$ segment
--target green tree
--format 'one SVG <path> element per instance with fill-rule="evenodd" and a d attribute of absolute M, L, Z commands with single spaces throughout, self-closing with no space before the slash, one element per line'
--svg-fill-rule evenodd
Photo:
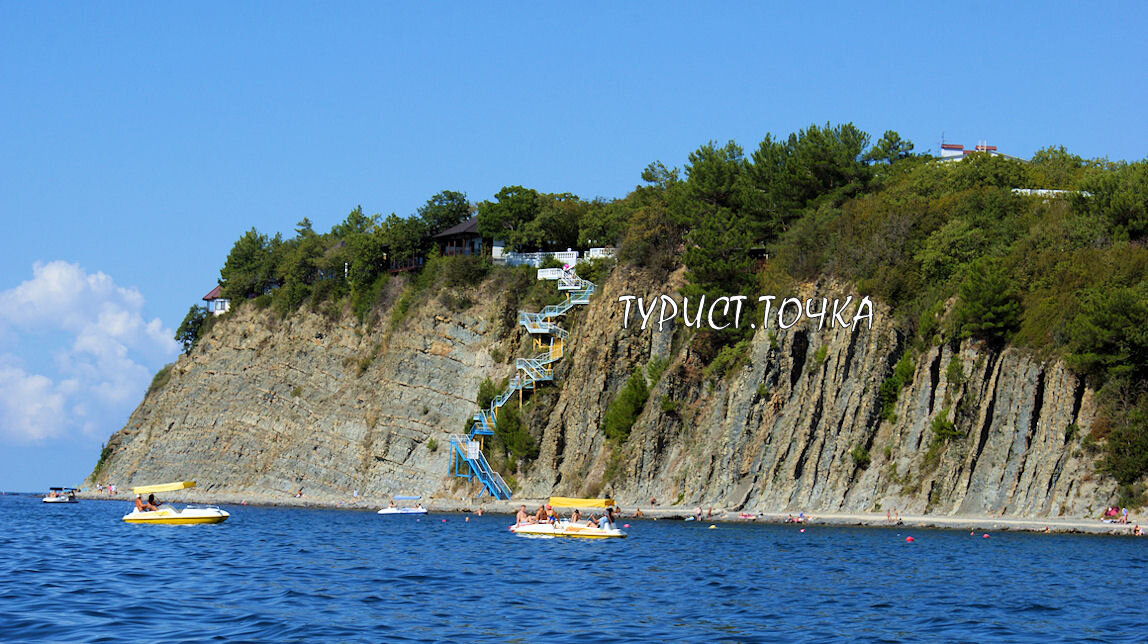
<path fill-rule="evenodd" d="M 567 193 L 540 195 L 538 212 L 534 219 L 526 225 L 524 230 L 528 245 L 548 251 L 561 251 L 575 246 L 578 241 L 579 231 L 578 226 L 584 212 L 588 211 L 588 206 L 575 195 Z"/>
<path fill-rule="evenodd" d="M 690 154 L 686 172 L 687 177 L 685 195 L 687 199 L 695 203 L 698 207 L 691 210 L 690 215 L 695 215 L 687 224 L 696 223 L 697 216 L 703 217 L 719 208 L 737 209 L 741 204 L 741 186 L 740 181 L 747 167 L 742 148 L 732 141 L 720 147 L 715 142 L 711 141 Z"/>
<path fill-rule="evenodd" d="M 1085 297 L 1081 310 L 1068 325 L 1069 362 L 1078 370 L 1095 378 L 1100 384 L 1111 378 L 1126 378 L 1140 382 L 1148 380 L 1148 281 L 1143 281 L 1134 287 L 1096 288 Z"/>
<path fill-rule="evenodd" d="M 888 129 L 882 137 L 868 152 L 863 155 L 864 160 L 874 163 L 890 165 L 913 156 L 912 151 L 914 147 L 913 143 L 900 137 L 898 133 Z"/>
<path fill-rule="evenodd" d="M 1000 264 L 988 258 L 983 258 L 972 263 L 959 291 L 959 300 L 953 311 L 955 331 L 960 338 L 974 337 L 1000 347 L 1010 334 L 1019 326 L 1021 311 L 1020 299 Z"/>
<path fill-rule="evenodd" d="M 432 236 L 464 221 L 471 216 L 472 208 L 464 193 L 445 190 L 434 195 L 423 206 L 418 209 L 418 213 L 423 222 L 428 235 Z"/>
<path fill-rule="evenodd" d="M 1086 164 L 1081 157 L 1071 154 L 1062 146 L 1050 146 L 1036 151 L 1030 161 L 1031 175 L 1034 183 L 1033 187 L 1053 189 L 1072 189 L 1079 181 Z"/>
<path fill-rule="evenodd" d="M 311 288 L 317 279 L 319 266 L 324 250 L 323 239 L 315 234 L 308 219 L 304 218 L 297 226 L 297 237 L 284 244 L 282 256 L 278 269 L 282 281 L 281 292 L 276 295 L 276 305 L 280 313 L 287 314 L 295 310 L 311 293 Z"/>
<path fill-rule="evenodd" d="M 1074 202 L 1081 212 L 1098 214 L 1110 222 L 1120 237 L 1132 240 L 1148 240 L 1148 159 L 1139 162 L 1114 164 L 1110 170 L 1093 174 L 1082 181 L 1081 188 L 1089 194 L 1076 195 Z"/>
<path fill-rule="evenodd" d="M 592 202 L 581 213 L 578 225 L 578 245 L 585 248 L 611 246 L 617 245 L 620 241 L 634 212 L 634 207 L 627 201 L 606 201 L 598 199 Z"/>
<path fill-rule="evenodd" d="M 386 231 L 381 227 L 377 227 L 369 233 L 354 235 L 349 238 L 347 243 L 350 267 L 349 276 L 353 291 L 357 292 L 371 288 L 377 279 L 387 271 L 387 256 Z"/>
<path fill-rule="evenodd" d="M 272 245 L 266 236 L 259 233 L 253 228 L 245 233 L 233 246 L 220 273 L 221 292 L 224 298 L 238 299 L 261 294 L 264 288 L 271 284 L 273 274 Z"/>
<path fill-rule="evenodd" d="M 769 238 L 788 227 L 801 211 L 820 199 L 843 200 L 861 191 L 867 184 L 871 174 L 865 162 L 865 153 L 870 136 L 850 123 L 833 127 L 827 123 L 823 128 L 813 125 L 789 136 L 785 142 L 767 135 L 753 155 L 748 174 L 754 189 L 761 197 L 753 211 L 765 238 Z"/>
<path fill-rule="evenodd" d="M 953 219 L 929 236 L 915 255 L 915 259 L 920 263 L 923 277 L 930 283 L 935 284 L 943 283 L 963 266 L 982 255 L 987 250 L 988 242 L 984 231 L 963 219 Z"/>
<path fill-rule="evenodd" d="M 204 324 L 209 314 L 207 307 L 200 305 L 192 305 L 175 333 L 175 340 L 181 344 L 185 355 L 189 355 L 202 335 Z"/>
<path fill-rule="evenodd" d="M 377 223 L 378 219 L 378 215 L 372 215 L 368 216 L 363 213 L 361 205 L 357 205 L 347 216 L 344 221 L 332 227 L 331 234 L 338 239 L 347 239 L 353 236 L 367 234 L 372 230 Z"/>
<path fill-rule="evenodd" d="M 531 461 L 537 457 L 539 450 L 537 443 L 528 431 L 517 402 L 509 402 L 498 409 L 494 432 L 496 436 L 502 443 L 509 454 L 520 460 Z"/>
<path fill-rule="evenodd" d="M 953 164 L 953 179 L 954 187 L 959 190 L 984 187 L 994 187 L 1008 190 L 1027 187 L 1031 184 L 1028 167 L 1024 162 L 1001 156 L 995 156 L 987 152 L 975 152 L 966 156 L 958 163 Z"/>
<path fill-rule="evenodd" d="M 503 187 L 495 196 L 496 202 L 484 201 L 478 205 L 478 229 L 482 237 L 505 240 L 508 250 L 525 250 L 528 246 L 528 225 L 535 220 L 540 211 L 539 194 L 534 190 L 518 186 Z"/>
<path fill-rule="evenodd" d="M 683 261 L 687 268 L 687 277 L 690 283 L 686 290 L 687 295 L 714 294 L 747 294 L 754 280 L 753 260 L 749 255 L 752 240 L 749 223 L 744 216 L 728 208 L 720 208 L 700 220 L 688 235 Z"/>
<path fill-rule="evenodd" d="M 402 218 L 392 213 L 382 223 L 384 244 L 391 262 L 403 262 L 424 255 L 427 249 L 429 239 L 425 222 L 420 218 L 412 217 Z"/>

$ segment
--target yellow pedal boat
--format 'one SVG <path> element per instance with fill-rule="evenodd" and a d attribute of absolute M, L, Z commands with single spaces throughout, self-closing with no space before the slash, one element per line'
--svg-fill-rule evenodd
<path fill-rule="evenodd" d="M 195 524 L 208 524 L 221 523 L 231 516 L 227 511 L 214 507 L 186 507 L 180 510 L 168 505 L 152 510 L 141 507 L 141 503 L 137 499 L 137 507 L 130 513 L 123 516 L 122 520 L 128 523 L 178 525 Z M 135 487 L 132 491 L 136 494 L 138 499 L 144 494 L 176 491 L 196 486 L 193 480 L 155 485 Z"/>

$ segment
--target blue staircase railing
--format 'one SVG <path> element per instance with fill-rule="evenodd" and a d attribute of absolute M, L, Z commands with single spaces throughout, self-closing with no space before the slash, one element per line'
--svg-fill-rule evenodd
<path fill-rule="evenodd" d="M 464 477 L 468 479 L 477 478 L 482 485 L 479 498 L 487 494 L 496 499 L 510 499 L 511 491 L 501 475 L 492 469 L 481 451 L 476 449 L 468 453 L 469 444 L 475 441 L 471 438 L 460 435 L 452 435 L 450 439 L 451 443 L 452 461 L 451 471 L 455 476 Z M 464 463 L 466 467 L 465 473 L 463 469 Z"/>
<path fill-rule="evenodd" d="M 540 338 L 535 341 L 537 347 L 547 349 L 531 357 L 516 359 L 516 374 L 508 383 L 507 389 L 494 398 L 486 409 L 480 409 L 473 417 L 474 423 L 466 436 L 451 435 L 451 474 L 471 480 L 476 477 L 482 485 L 479 497 L 489 494 L 496 499 L 510 499 L 511 491 L 501 476 L 491 468 L 481 451 L 477 437 L 494 435 L 497 422 L 497 412 L 515 392 L 535 389 L 537 383 L 554 381 L 554 364 L 563 356 L 568 332 L 557 325 L 553 320 L 566 313 L 576 305 L 587 304 L 596 287 L 593 283 L 578 277 L 572 269 L 547 269 L 539 271 L 539 279 L 558 279 L 558 290 L 567 292 L 567 299 L 560 304 L 547 306 L 537 313 L 519 311 L 518 321 L 531 335 L 550 335 L 548 347 Z"/>

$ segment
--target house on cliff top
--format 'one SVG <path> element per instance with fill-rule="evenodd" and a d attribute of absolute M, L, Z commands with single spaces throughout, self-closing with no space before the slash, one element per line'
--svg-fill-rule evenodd
<path fill-rule="evenodd" d="M 442 256 L 463 255 L 473 255 L 477 256 L 483 254 L 483 240 L 481 235 L 478 231 L 478 219 L 477 215 L 463 222 L 434 235 L 434 240 Z"/>
<path fill-rule="evenodd" d="M 207 304 L 208 311 L 215 316 L 221 315 L 229 310 L 230 304 L 230 300 L 226 298 L 221 297 L 221 286 L 217 285 L 206 295 L 202 298 Z"/>

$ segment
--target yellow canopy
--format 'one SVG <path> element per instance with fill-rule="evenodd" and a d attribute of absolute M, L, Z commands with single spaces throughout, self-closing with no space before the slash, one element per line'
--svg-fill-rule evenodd
<path fill-rule="evenodd" d="M 603 508 L 615 506 L 613 499 L 585 499 L 562 497 L 550 497 L 549 502 L 550 506 L 565 508 Z"/>
<path fill-rule="evenodd" d="M 195 481 L 184 481 L 180 482 L 176 482 L 152 485 L 135 487 L 131 490 L 136 494 L 147 494 L 154 493 L 175 491 L 187 488 L 195 487 Z"/>

